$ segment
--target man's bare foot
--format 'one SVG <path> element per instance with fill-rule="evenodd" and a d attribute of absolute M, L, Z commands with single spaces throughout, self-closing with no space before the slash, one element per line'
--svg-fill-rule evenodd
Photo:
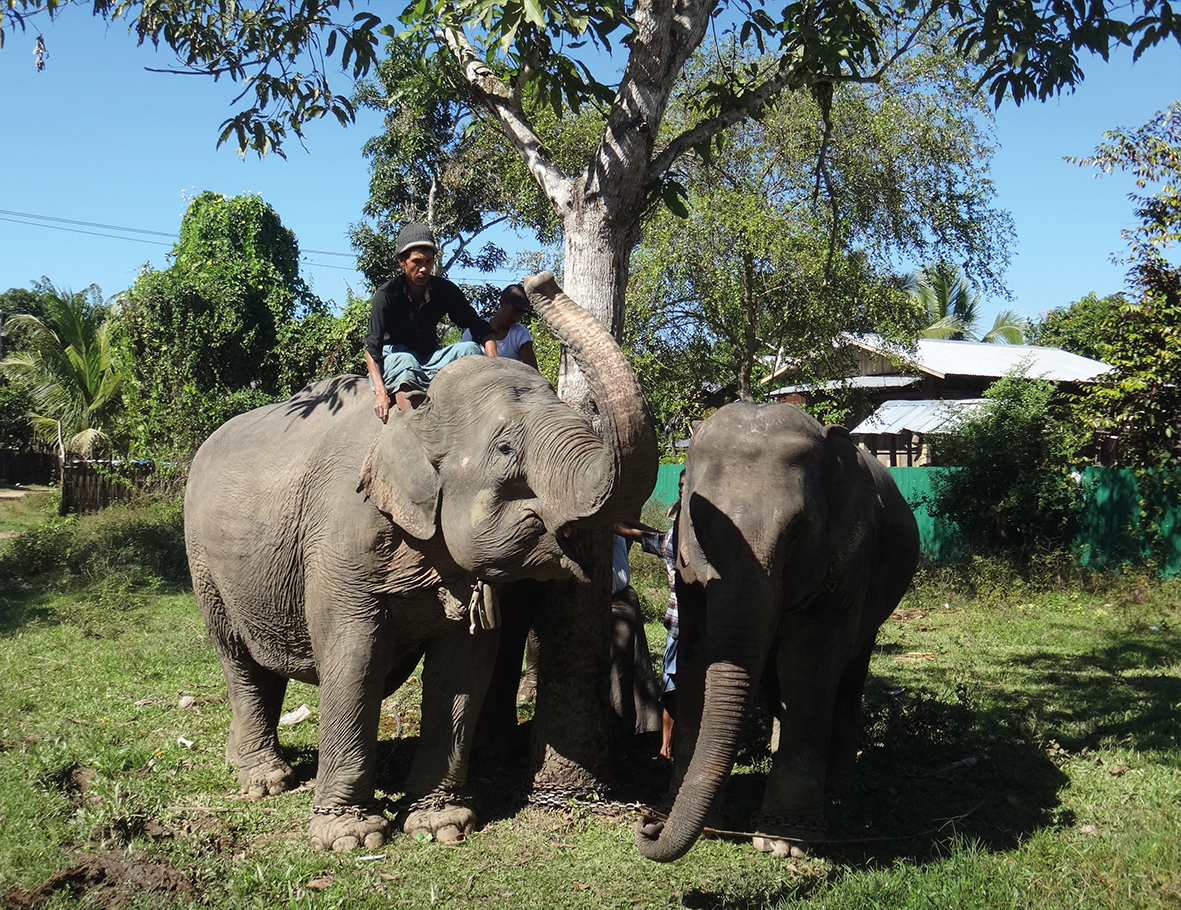
<path fill-rule="evenodd" d="M 414 389 L 405 390 L 400 389 L 395 391 L 394 395 L 396 405 L 399 410 L 404 410 L 409 407 L 416 408 L 426 399 L 426 393 L 420 390 Z"/>

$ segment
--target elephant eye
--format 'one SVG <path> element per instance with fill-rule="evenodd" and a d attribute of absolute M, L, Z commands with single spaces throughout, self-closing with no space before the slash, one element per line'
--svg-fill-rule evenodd
<path fill-rule="evenodd" d="M 497 444 L 496 448 L 499 454 L 507 456 L 512 454 L 513 450 L 511 445 L 506 441 L 502 441 Z"/>

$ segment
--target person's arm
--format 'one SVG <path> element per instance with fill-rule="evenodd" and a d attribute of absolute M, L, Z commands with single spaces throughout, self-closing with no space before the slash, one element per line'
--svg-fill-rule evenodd
<path fill-rule="evenodd" d="M 614 527 L 614 530 L 617 535 L 633 540 L 640 540 L 644 532 L 658 533 L 656 529 L 636 520 L 635 522 L 617 522 Z"/>
<path fill-rule="evenodd" d="M 521 361 L 536 370 L 539 369 L 534 350 L 532 340 L 522 343 L 518 348 L 518 356 Z"/>
<path fill-rule="evenodd" d="M 369 376 L 375 390 L 375 396 L 374 411 L 376 415 L 383 423 L 387 423 L 390 407 L 390 399 L 388 391 L 385 387 L 382 369 L 376 362 L 368 350 L 365 350 L 365 360 Z"/>
<path fill-rule="evenodd" d="M 367 372 L 375 390 L 374 412 L 383 423 L 387 422 L 390 405 L 390 399 L 384 383 L 382 346 L 385 333 L 384 319 L 385 313 L 386 291 L 384 286 L 376 291 L 372 302 L 369 326 L 364 343 L 364 350 Z"/>
<path fill-rule="evenodd" d="M 496 338 L 490 337 L 485 340 L 483 347 L 487 356 L 492 357 L 498 357 Z"/>

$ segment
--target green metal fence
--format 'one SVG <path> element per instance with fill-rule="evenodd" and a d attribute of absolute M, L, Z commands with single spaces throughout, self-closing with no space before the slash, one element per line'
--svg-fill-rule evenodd
<path fill-rule="evenodd" d="M 1158 482 L 1149 500 L 1142 501 L 1134 474 L 1130 470 L 1092 467 L 1084 470 L 1079 478 L 1085 492 L 1077 537 L 1072 545 L 1084 566 L 1110 569 L 1126 563 L 1141 564 L 1150 560 L 1164 577 L 1172 577 L 1181 573 L 1181 471 L 1168 483 Z M 956 558 L 956 529 L 953 523 L 934 517 L 927 508 L 933 498 L 932 479 L 949 468 L 913 467 L 887 468 L 913 510 L 918 524 L 922 554 L 936 564 Z M 676 498 L 679 476 L 683 466 L 662 464 L 651 500 L 658 500 L 666 506 Z M 1154 527 L 1144 527 L 1148 520 Z"/>

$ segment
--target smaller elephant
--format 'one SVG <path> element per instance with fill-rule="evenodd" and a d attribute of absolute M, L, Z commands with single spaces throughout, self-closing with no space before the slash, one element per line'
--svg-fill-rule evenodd
<path fill-rule="evenodd" d="M 697 429 L 690 444 L 678 527 L 677 586 L 680 620 L 673 786 L 677 794 L 666 822 L 641 821 L 636 830 L 637 847 L 650 859 L 667 862 L 685 855 L 702 831 L 708 814 L 717 808 L 737 753 L 743 724 L 760 682 L 768 693 L 776 728 L 773 762 L 755 824 L 755 847 L 779 856 L 796 855 L 824 839 L 825 789 L 838 792 L 851 784 L 855 762 L 862 692 L 877 632 L 906 591 L 918 562 L 918 530 L 913 514 L 885 468 L 856 447 L 844 427 L 825 427 L 793 405 L 737 403 L 722 407 Z"/>

